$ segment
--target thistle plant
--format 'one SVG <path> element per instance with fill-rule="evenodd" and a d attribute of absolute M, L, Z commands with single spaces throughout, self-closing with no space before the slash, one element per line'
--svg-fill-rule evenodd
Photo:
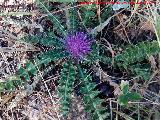
<path fill-rule="evenodd" d="M 30 81 L 30 77 L 36 75 L 38 71 L 37 67 L 41 69 L 42 64 L 43 65 L 48 66 L 46 65 L 52 62 L 50 61 L 55 61 L 63 59 L 65 59 L 62 66 L 63 68 L 61 69 L 60 76 L 58 83 L 59 83 L 57 90 L 57 92 L 60 98 L 60 102 L 61 106 L 60 109 L 64 118 L 67 118 L 68 113 L 70 109 L 70 105 L 72 101 L 72 97 L 71 96 L 73 92 L 76 85 L 76 84 L 80 85 L 80 89 L 79 91 L 81 92 L 83 101 L 87 112 L 90 112 L 93 120 L 102 120 L 106 118 L 108 114 L 106 112 L 102 105 L 103 100 L 97 97 L 100 92 L 99 91 L 94 88 L 96 88 L 96 84 L 92 81 L 92 76 L 87 74 L 86 69 L 82 68 L 81 63 L 84 63 L 84 61 L 92 61 L 86 56 L 90 56 L 90 59 L 93 54 L 94 46 L 94 42 L 93 37 L 91 37 L 88 33 L 80 31 L 73 31 L 75 32 L 70 32 L 65 34 L 63 38 L 61 39 L 55 36 L 56 35 L 52 32 L 46 34 L 48 35 L 38 36 L 28 36 L 24 38 L 26 42 L 29 42 L 33 44 L 39 43 L 44 45 L 47 46 L 54 46 L 54 48 L 45 52 L 43 52 L 35 56 L 34 63 L 32 60 L 27 62 L 25 66 L 21 66 L 17 72 L 15 79 L 10 80 L 4 85 L 5 87 L 4 89 L 12 88 L 13 89 L 20 85 L 25 86 L 28 81 Z M 22 84 L 17 84 L 19 82 Z M 13 81 L 17 81 L 18 82 L 13 82 Z"/>
<path fill-rule="evenodd" d="M 74 90 L 75 83 L 81 85 L 80 89 L 84 103 L 85 107 L 86 105 L 86 111 L 90 112 L 93 120 L 104 120 L 107 115 L 105 109 L 100 104 L 104 101 L 97 97 L 99 93 L 99 91 L 95 90 L 96 84 L 93 83 L 91 75 L 87 75 L 86 70 L 85 69 L 81 67 L 81 63 L 83 63 L 86 58 L 89 62 L 90 60 L 86 57 L 93 58 L 90 56 L 93 56 L 94 41 L 93 39 L 87 32 L 75 30 L 76 29 L 75 27 L 71 27 L 72 29 L 67 32 L 56 17 L 49 14 L 48 19 L 50 19 L 58 29 L 59 29 L 63 36 L 63 38 L 60 38 L 55 35 L 52 31 L 44 34 L 41 36 L 28 36 L 24 38 L 25 41 L 33 44 L 37 44 L 38 43 L 49 47 L 53 47 L 55 48 L 41 53 L 36 56 L 35 55 L 34 63 L 36 63 L 36 65 L 30 64 L 33 62 L 26 63 L 32 65 L 28 67 L 20 67 L 20 68 L 17 73 L 17 77 L 18 76 L 24 76 L 25 73 L 27 77 L 23 78 L 19 77 L 24 82 L 24 86 L 27 80 L 28 82 L 30 74 L 31 75 L 35 75 L 37 72 L 37 67 L 41 68 L 42 65 L 46 65 L 45 66 L 52 61 L 56 61 L 61 59 L 65 59 L 62 70 L 61 71 L 59 81 L 58 80 L 59 85 L 57 91 L 60 98 L 61 110 L 63 117 L 66 118 L 70 108 L 71 100 L 72 102 L 71 95 Z M 43 3 L 39 1 L 39 4 L 44 11 L 48 13 L 48 11 Z M 72 14 L 71 17 L 70 22 L 75 21 L 73 17 L 72 18 Z M 72 13 L 70 14 L 74 13 L 76 12 L 70 12 Z M 76 24 L 72 24 L 70 25 L 74 25 Z"/>
<path fill-rule="evenodd" d="M 66 118 L 68 113 L 70 110 L 70 105 L 72 101 L 72 94 L 77 83 L 80 87 L 80 91 L 83 102 L 84 102 L 85 110 L 91 114 L 92 120 L 104 120 L 108 115 L 105 109 L 102 105 L 104 101 L 97 96 L 101 93 L 95 89 L 97 85 L 92 81 L 92 77 L 82 65 L 83 64 L 88 65 L 92 65 L 99 61 L 107 64 L 111 64 L 112 58 L 107 58 L 99 53 L 100 49 L 93 36 L 88 33 L 84 31 L 76 30 L 75 26 L 70 28 L 75 28 L 67 30 L 56 17 L 49 13 L 47 18 L 52 21 L 55 27 L 57 27 L 57 31 L 60 32 L 61 38 L 54 34 L 54 31 L 46 32 L 40 36 L 34 35 L 35 36 L 29 35 L 22 39 L 33 44 L 39 44 L 53 48 L 40 53 L 35 56 L 34 60 L 28 60 L 24 66 L 20 66 L 15 75 L 9 78 L 4 83 L 0 83 L 0 90 L 2 91 L 7 89 L 12 90 L 18 87 L 26 85 L 29 80 L 38 74 L 38 68 L 43 68 L 42 65 L 46 67 L 49 63 L 64 59 L 63 60 L 63 63 L 58 83 L 59 83 L 58 87 L 57 92 L 60 98 L 60 105 L 61 105 L 60 109 L 64 118 Z M 114 57 L 116 65 L 121 68 L 127 69 L 131 65 L 136 62 L 140 62 L 143 58 L 144 60 L 148 54 L 150 55 L 154 54 L 158 52 L 159 54 L 159 49 L 156 42 L 150 43 L 146 42 L 140 44 L 136 46 L 131 46 L 127 49 Z M 39 1 L 39 4 L 44 11 L 48 13 L 47 7 Z M 132 71 L 137 74 L 139 74 L 135 69 L 131 69 L 134 67 L 130 67 L 130 71 Z M 75 21 L 71 20 L 73 15 L 71 14 L 70 21 Z M 139 70 L 141 68 L 138 66 Z M 143 69 L 141 69 L 143 73 Z M 75 12 L 70 12 L 73 13 Z M 89 18 L 91 17 L 86 17 Z"/>
<path fill-rule="evenodd" d="M 97 119 L 101 120 L 105 119 L 106 115 L 108 115 L 104 112 L 105 110 L 101 107 L 100 106 L 103 101 L 96 97 L 99 93 L 100 92 L 96 91 L 95 90 L 96 85 L 92 82 L 92 79 L 90 75 L 86 75 L 86 74 L 80 65 L 80 62 L 84 62 L 83 61 L 87 55 L 91 53 L 92 49 L 92 47 L 91 47 L 93 42 L 88 36 L 88 35 L 83 32 L 78 32 L 80 31 L 67 35 L 65 38 L 63 42 L 64 42 L 64 49 L 68 54 L 69 52 L 69 60 L 63 65 L 63 69 L 61 72 L 61 78 L 59 81 L 59 83 L 58 92 L 61 99 L 61 109 L 63 113 L 64 117 L 66 117 L 69 111 L 69 108 L 71 100 L 71 96 L 75 82 L 76 81 L 79 79 L 78 84 L 82 85 L 81 86 L 80 90 L 83 95 L 83 99 L 86 107 L 86 110 L 90 112 L 91 113 L 93 113 L 92 116 L 93 119 Z M 78 74 L 77 76 L 79 76 L 77 80 L 76 77 L 76 74 Z M 96 101 L 98 100 L 99 102 Z"/>

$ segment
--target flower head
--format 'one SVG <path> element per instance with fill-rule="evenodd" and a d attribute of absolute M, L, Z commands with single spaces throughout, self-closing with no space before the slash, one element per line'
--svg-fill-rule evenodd
<path fill-rule="evenodd" d="M 91 42 L 89 38 L 88 40 L 87 34 L 86 34 L 82 32 L 77 32 L 74 34 L 68 34 L 66 38 L 65 39 L 65 48 L 67 52 L 69 52 L 70 55 L 74 58 L 79 60 L 85 57 L 85 55 L 89 53 L 91 50 Z"/>

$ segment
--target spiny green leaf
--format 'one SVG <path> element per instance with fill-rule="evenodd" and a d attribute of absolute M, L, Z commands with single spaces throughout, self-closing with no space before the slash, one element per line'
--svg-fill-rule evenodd
<path fill-rule="evenodd" d="M 26 71 L 23 67 L 20 67 L 19 71 L 18 69 L 18 75 L 23 76 L 25 73 L 26 75 Z"/>
<path fill-rule="evenodd" d="M 93 85 L 91 76 L 85 74 L 84 71 L 84 69 L 83 71 L 79 65 L 78 67 L 80 72 L 80 76 L 82 81 L 82 88 L 81 86 L 80 91 L 83 95 L 83 100 L 85 105 L 85 109 L 86 111 L 91 113 L 92 115 L 92 120 L 103 120 L 106 118 L 102 116 L 106 116 L 105 115 L 107 116 L 106 112 L 102 114 L 102 113 L 99 111 L 104 110 L 102 106 L 101 107 L 102 100 L 96 96 L 99 94 L 99 91 L 94 90 L 95 86 L 96 85 Z"/>
<path fill-rule="evenodd" d="M 37 57 L 41 60 L 43 60 L 48 59 L 54 61 L 60 59 L 61 59 L 68 56 L 68 53 L 67 53 L 61 49 L 53 49 L 55 50 L 51 50 L 41 54 Z"/>
<path fill-rule="evenodd" d="M 67 117 L 67 114 L 69 111 L 71 99 L 71 96 L 74 83 L 76 71 L 75 72 L 75 68 L 71 62 L 67 62 L 69 63 L 65 63 L 63 64 L 63 68 L 61 72 L 61 76 L 60 74 L 61 77 L 59 81 L 59 86 L 57 90 L 58 90 L 58 94 L 61 99 L 61 109 L 64 117 Z"/>
<path fill-rule="evenodd" d="M 122 88 L 123 94 L 127 94 L 129 90 L 129 85 L 128 84 L 126 85 Z"/>
<path fill-rule="evenodd" d="M 12 90 L 16 87 L 13 85 L 13 81 L 7 81 L 5 85 L 5 88 L 8 90 Z"/>
<path fill-rule="evenodd" d="M 118 98 L 118 103 L 121 105 L 127 105 L 129 99 L 128 98 L 126 95 L 120 95 Z"/>
<path fill-rule="evenodd" d="M 140 100 L 142 97 L 139 93 L 133 92 L 131 92 L 127 94 L 127 95 L 129 99 L 129 100 L 134 101 Z"/>
<path fill-rule="evenodd" d="M 0 92 L 4 90 L 5 86 L 5 84 L 1 82 L 0 83 Z"/>

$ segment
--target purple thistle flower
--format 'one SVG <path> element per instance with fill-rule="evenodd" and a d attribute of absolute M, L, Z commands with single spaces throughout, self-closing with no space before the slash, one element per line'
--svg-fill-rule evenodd
<path fill-rule="evenodd" d="M 87 34 L 86 34 L 82 32 L 77 32 L 74 34 L 68 34 L 68 35 L 65 39 L 65 48 L 68 53 L 74 58 L 78 60 L 83 59 L 87 53 L 88 54 L 91 50 L 91 42 L 89 38 L 88 40 Z"/>

